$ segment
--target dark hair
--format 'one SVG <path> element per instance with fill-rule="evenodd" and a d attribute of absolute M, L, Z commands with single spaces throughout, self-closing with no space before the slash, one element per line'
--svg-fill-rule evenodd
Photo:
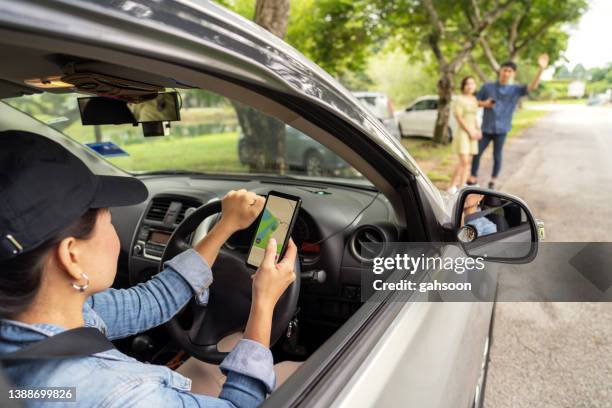
<path fill-rule="evenodd" d="M 466 85 L 468 80 L 473 79 L 474 81 L 474 77 L 472 76 L 467 76 L 463 78 L 460 84 L 460 89 L 463 93 L 463 91 Z"/>
<path fill-rule="evenodd" d="M 71 225 L 35 249 L 8 260 L 0 261 L 0 318 L 13 318 L 30 306 L 39 290 L 46 261 L 51 250 L 57 246 L 62 240 L 68 237 L 74 237 L 78 239 L 86 239 L 90 237 L 94 229 L 100 209 L 90 209 Z"/>
<path fill-rule="evenodd" d="M 506 67 L 510 68 L 515 71 L 517 71 L 517 64 L 512 61 L 506 61 L 500 65 L 500 69 Z"/>

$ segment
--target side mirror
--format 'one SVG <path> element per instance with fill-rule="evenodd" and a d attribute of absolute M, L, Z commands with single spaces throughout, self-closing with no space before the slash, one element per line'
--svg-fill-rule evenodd
<path fill-rule="evenodd" d="M 468 256 L 479 257 L 486 257 L 486 261 L 510 263 L 527 263 L 534 259 L 537 252 L 538 238 L 544 235 L 543 223 L 536 220 L 524 202 L 516 197 L 495 191 L 478 188 L 465 188 L 460 194 L 454 210 L 454 231 L 457 239 Z"/>

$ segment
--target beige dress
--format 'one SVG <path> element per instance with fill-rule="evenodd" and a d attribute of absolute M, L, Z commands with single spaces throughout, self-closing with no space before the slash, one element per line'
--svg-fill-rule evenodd
<path fill-rule="evenodd" d="M 454 114 L 462 117 L 468 127 L 478 128 L 478 121 L 477 117 L 478 105 L 476 98 L 459 95 L 454 102 L 453 112 Z M 467 154 L 476 155 L 478 152 L 478 141 L 470 138 L 469 134 L 459 125 L 457 127 L 457 133 L 453 138 L 452 144 L 453 150 L 456 154 Z"/>

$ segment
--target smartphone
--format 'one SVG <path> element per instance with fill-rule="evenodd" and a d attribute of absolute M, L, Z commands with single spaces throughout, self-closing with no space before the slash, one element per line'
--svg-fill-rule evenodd
<path fill-rule="evenodd" d="M 248 266 L 255 268 L 259 267 L 264 257 L 265 251 L 270 238 L 276 238 L 277 246 L 276 252 L 279 260 L 283 258 L 295 221 L 297 214 L 301 204 L 301 199 L 298 197 L 274 191 L 270 191 L 267 196 L 264 208 L 257 221 L 257 227 L 251 244 L 246 262 Z"/>

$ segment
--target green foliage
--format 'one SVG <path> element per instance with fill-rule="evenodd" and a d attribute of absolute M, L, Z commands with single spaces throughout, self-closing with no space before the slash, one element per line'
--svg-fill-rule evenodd
<path fill-rule="evenodd" d="M 359 0 L 302 0 L 291 2 L 291 8 L 290 21 L 286 40 L 312 60 L 333 75 L 340 76 L 350 71 L 355 72 L 361 71 L 365 68 L 368 57 L 372 54 L 372 47 L 375 42 L 380 39 L 380 23 L 376 17 L 376 9 L 369 1 Z"/>
<path fill-rule="evenodd" d="M 587 81 L 586 92 L 587 95 L 602 93 L 612 88 L 612 61 L 604 66 L 592 68 L 587 70 L 580 64 L 577 65 L 570 71 L 568 67 L 564 65 L 558 66 L 553 77 L 558 81 L 564 80 L 569 81 L 575 79 L 581 79 Z M 545 86 L 549 87 L 548 82 Z"/>
<path fill-rule="evenodd" d="M 529 97 L 538 100 L 546 100 L 548 101 L 568 98 L 568 87 L 571 80 L 553 80 L 551 81 L 542 82 L 538 89 L 530 93 Z"/>
<path fill-rule="evenodd" d="M 396 49 L 395 50 L 382 52 L 370 58 L 368 62 L 367 73 L 373 83 L 366 89 L 381 91 L 388 95 L 393 102 L 395 109 L 401 109 L 418 97 L 424 95 L 437 93 L 436 85 L 437 79 L 436 75 L 425 67 L 426 63 L 412 59 L 400 50 Z"/>
<path fill-rule="evenodd" d="M 217 3 L 221 5 L 226 8 L 231 10 L 250 20 L 254 20 L 255 6 L 255 0 L 213 0 Z"/>
<path fill-rule="evenodd" d="M 612 61 L 604 67 L 598 68 L 593 68 L 588 71 L 588 75 L 590 76 L 591 81 L 595 82 L 602 81 L 612 84 Z"/>
<path fill-rule="evenodd" d="M 285 40 L 332 75 L 339 77 L 345 77 L 349 82 L 353 80 L 353 74 L 363 72 L 376 42 L 380 42 L 380 35 L 381 31 L 375 7 L 367 0 L 291 0 L 290 7 L 290 16 L 287 34 Z M 251 20 L 254 18 L 255 0 L 217 0 L 218 3 Z M 362 76 L 359 80 L 367 79 Z"/>
<path fill-rule="evenodd" d="M 562 1 L 550 0 L 518 0 L 487 31 L 484 37 L 485 42 L 490 48 L 494 58 L 498 64 L 508 60 L 527 62 L 534 65 L 538 55 L 546 52 L 552 61 L 559 59 L 566 48 L 569 36 L 567 32 L 567 27 L 575 24 L 586 11 L 588 7 L 588 0 L 566 0 Z M 486 57 L 485 49 L 481 46 L 472 51 L 472 55 L 481 67 L 490 78 L 494 78 L 496 74 L 491 63 L 491 59 Z"/>
<path fill-rule="evenodd" d="M 381 20 L 384 24 L 384 30 L 389 38 L 413 59 L 436 64 L 434 59 L 429 56 L 431 51 L 429 41 L 434 30 L 430 17 L 421 0 L 375 0 Z M 463 40 L 470 34 L 472 30 L 463 10 L 462 2 L 451 0 L 440 0 L 434 2 L 441 23 L 449 34 L 440 38 L 440 45 L 443 55 L 450 55 L 459 51 Z"/>

